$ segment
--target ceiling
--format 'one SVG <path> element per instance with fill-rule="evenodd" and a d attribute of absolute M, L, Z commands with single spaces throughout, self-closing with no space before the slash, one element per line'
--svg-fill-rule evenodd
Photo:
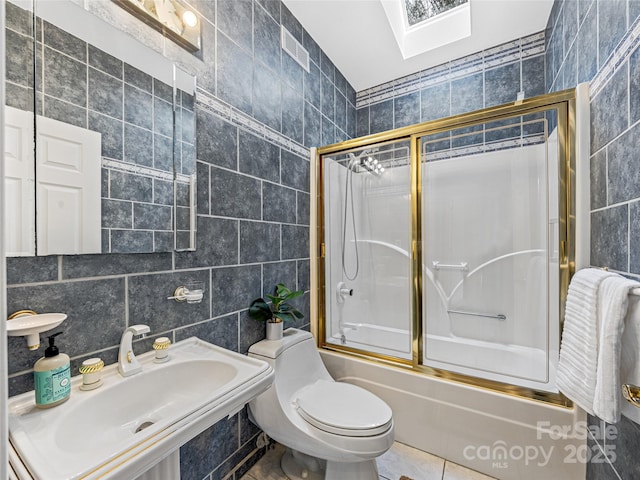
<path fill-rule="evenodd" d="M 448 61 L 540 31 L 545 28 L 554 0 L 470 0 L 471 18 L 471 36 L 453 42 L 427 51 L 404 59 L 382 4 L 403 0 L 282 0 L 356 90 L 360 91 Z"/>

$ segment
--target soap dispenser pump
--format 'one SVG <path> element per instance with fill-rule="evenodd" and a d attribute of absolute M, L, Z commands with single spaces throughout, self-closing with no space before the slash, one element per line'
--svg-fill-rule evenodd
<path fill-rule="evenodd" d="M 49 345 L 45 351 L 45 356 L 37 361 L 34 366 L 34 377 L 36 406 L 39 408 L 50 408 L 58 405 L 69 399 L 71 391 L 70 360 L 68 355 L 59 353 L 59 349 L 55 344 L 55 337 L 64 332 L 59 332 L 48 337 Z"/>

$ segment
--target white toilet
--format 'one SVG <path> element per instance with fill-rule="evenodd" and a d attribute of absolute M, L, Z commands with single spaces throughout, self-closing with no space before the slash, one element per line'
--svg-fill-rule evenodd
<path fill-rule="evenodd" d="M 285 331 L 282 340 L 264 340 L 251 346 L 248 355 L 271 363 L 275 373 L 274 383 L 269 389 L 249 403 L 252 420 L 268 435 L 288 448 L 281 462 L 284 471 L 291 480 L 379 480 L 375 459 L 390 448 L 394 440 L 392 412 L 389 406 L 377 396 L 355 385 L 334 381 L 322 363 L 313 338 L 309 332 L 290 328 Z"/>

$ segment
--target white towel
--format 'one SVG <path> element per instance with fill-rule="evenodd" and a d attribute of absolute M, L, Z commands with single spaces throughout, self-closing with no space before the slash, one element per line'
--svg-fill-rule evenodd
<path fill-rule="evenodd" d="M 584 269 L 575 274 L 570 285 L 566 305 L 565 318 L 557 377 L 557 386 L 564 394 L 587 412 L 598 416 L 609 423 L 616 423 L 620 417 L 620 361 L 621 343 L 628 303 L 629 290 L 640 285 L 617 274 L 595 269 Z"/>
<path fill-rule="evenodd" d="M 575 273 L 571 281 L 566 302 L 564 323 L 556 383 L 560 391 L 588 413 L 593 414 L 593 401 L 595 393 L 596 381 L 598 346 L 598 331 L 597 308 L 598 290 L 601 282 L 614 273 L 596 269 L 584 269 Z"/>
<path fill-rule="evenodd" d="M 621 406 L 621 365 L 622 335 L 625 328 L 625 321 L 628 312 L 629 296 L 630 289 L 640 286 L 638 282 L 616 275 L 602 280 L 599 291 L 599 344 L 596 386 L 593 406 L 595 415 L 609 423 L 615 423 L 620 420 Z"/>

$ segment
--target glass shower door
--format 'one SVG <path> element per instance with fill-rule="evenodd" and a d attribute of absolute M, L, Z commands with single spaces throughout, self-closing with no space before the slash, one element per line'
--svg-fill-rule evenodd
<path fill-rule="evenodd" d="M 423 365 L 480 378 L 554 392 L 554 366 L 550 360 L 558 357 L 558 252 L 553 250 L 558 243 L 558 193 L 557 176 L 558 161 L 556 132 L 548 133 L 555 124 L 555 110 L 473 125 L 421 137 L 423 273 Z"/>
<path fill-rule="evenodd" d="M 412 356 L 412 342 L 410 309 L 411 225 L 409 140 L 370 145 L 365 148 L 323 157 L 325 253 L 325 337 L 327 343 L 365 351 L 381 356 L 410 360 Z"/>

